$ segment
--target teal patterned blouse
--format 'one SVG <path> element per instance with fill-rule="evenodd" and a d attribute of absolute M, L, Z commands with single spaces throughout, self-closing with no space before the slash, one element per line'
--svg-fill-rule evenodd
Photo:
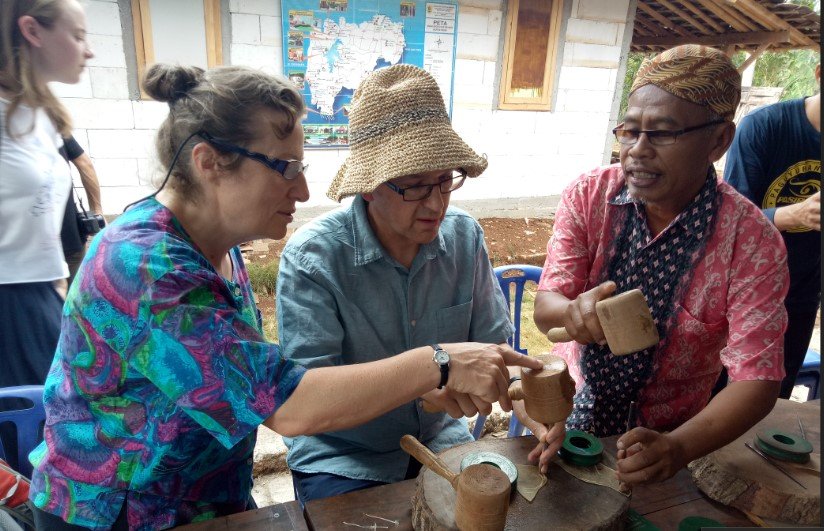
<path fill-rule="evenodd" d="M 231 249 L 233 280 L 226 280 L 214 270 L 170 211 L 152 198 L 124 213 L 94 239 L 68 295 L 64 308 L 60 340 L 45 386 L 44 400 L 47 416 L 43 443 L 29 455 L 35 467 L 30 497 L 36 506 L 73 524 L 95 529 L 109 529 L 125 502 L 130 529 L 160 529 L 244 510 L 250 497 L 256 428 L 289 398 L 306 370 L 281 357 L 279 346 L 265 341 L 248 277 L 238 248 Z"/>

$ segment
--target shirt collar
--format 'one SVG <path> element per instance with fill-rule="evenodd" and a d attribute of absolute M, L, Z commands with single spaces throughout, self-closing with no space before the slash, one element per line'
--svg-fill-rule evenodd
<path fill-rule="evenodd" d="M 703 206 L 704 204 L 713 200 L 713 195 L 709 189 L 717 187 L 717 177 L 714 167 L 711 165 L 707 172 L 707 180 L 696 196 L 675 219 L 670 225 L 677 223 L 682 224 L 690 217 L 685 213 L 692 213 Z M 609 205 L 620 206 L 631 204 L 635 206 L 636 212 L 640 213 L 643 209 L 643 203 L 632 197 L 628 190 L 626 183 L 624 183 L 617 193 L 608 202 Z"/>
<path fill-rule="evenodd" d="M 394 261 L 385 250 L 375 234 L 369 222 L 367 211 L 367 204 L 361 195 L 356 195 L 351 205 L 350 210 L 354 250 L 354 265 L 359 266 L 365 265 L 383 258 Z M 446 247 L 442 231 L 439 230 L 437 238 L 428 244 L 422 245 L 415 260 L 422 256 L 428 260 L 446 252 Z"/>

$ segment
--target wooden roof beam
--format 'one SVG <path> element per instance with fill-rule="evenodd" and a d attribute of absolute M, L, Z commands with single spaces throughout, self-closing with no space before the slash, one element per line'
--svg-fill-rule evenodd
<path fill-rule="evenodd" d="M 710 0 L 713 2 L 723 11 L 727 13 L 730 17 L 734 18 L 748 30 L 751 31 L 761 31 L 762 29 L 757 23 L 753 21 L 746 15 L 739 10 L 728 4 L 723 0 Z M 769 26 L 763 29 L 771 29 Z"/>
<path fill-rule="evenodd" d="M 762 44 L 752 53 L 749 56 L 738 68 L 737 72 L 742 73 L 764 53 L 769 47 L 770 43 L 767 42 Z"/>
<path fill-rule="evenodd" d="M 653 34 L 645 28 L 642 24 L 638 23 L 638 17 L 635 17 L 635 22 L 636 22 L 633 26 L 633 34 L 634 32 L 633 41 L 635 37 L 635 34 L 646 37 L 653 36 Z"/>
<path fill-rule="evenodd" d="M 661 28 L 656 25 L 645 16 L 641 13 L 636 12 L 635 20 L 642 26 L 649 30 L 650 35 L 658 35 L 662 33 Z"/>
<path fill-rule="evenodd" d="M 709 16 L 705 13 L 690 0 L 682 0 L 682 5 L 690 11 L 700 18 L 709 26 L 714 30 L 718 32 L 722 32 L 726 30 Z"/>
<path fill-rule="evenodd" d="M 700 4 L 718 17 L 737 31 L 744 32 L 748 31 L 750 28 L 740 23 L 738 18 L 730 16 L 729 14 L 721 5 L 717 4 L 712 0 L 695 0 Z"/>
<path fill-rule="evenodd" d="M 815 41 L 803 34 L 781 18 L 771 12 L 763 6 L 752 0 L 725 0 L 726 2 L 747 13 L 754 18 L 757 16 L 770 23 L 772 27 L 786 30 L 790 32 L 791 40 L 800 45 L 807 47 L 816 47 L 819 45 Z"/>
<path fill-rule="evenodd" d="M 697 44 L 718 47 L 724 47 L 732 45 L 768 45 L 790 42 L 789 32 L 785 31 L 777 32 L 752 32 L 728 33 L 712 35 L 692 36 L 687 38 L 675 36 L 651 37 L 638 37 L 633 39 L 633 44 L 651 46 L 675 46 L 683 44 Z"/>
<path fill-rule="evenodd" d="M 700 31 L 701 33 L 708 34 L 713 32 L 700 22 L 681 9 L 673 3 L 666 0 L 658 0 L 659 3 L 680 17 L 685 21 Z"/>
<path fill-rule="evenodd" d="M 683 36 L 691 36 L 691 34 L 670 20 L 659 13 L 653 8 L 647 5 L 643 1 L 639 1 L 637 5 L 638 9 L 644 12 L 657 21 L 677 33 Z"/>

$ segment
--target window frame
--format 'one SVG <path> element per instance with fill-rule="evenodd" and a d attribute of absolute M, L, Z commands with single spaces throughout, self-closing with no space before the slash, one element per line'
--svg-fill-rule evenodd
<path fill-rule="evenodd" d="M 152 65 L 155 61 L 149 0 L 130 0 L 131 8 L 138 81 L 141 99 L 151 99 L 145 92 L 140 82 L 143 78 L 148 65 Z M 208 68 L 223 65 L 222 19 L 221 0 L 203 0 L 204 14 L 205 42 Z"/>
<path fill-rule="evenodd" d="M 498 108 L 504 110 L 552 111 L 552 96 L 556 79 L 555 72 L 560 47 L 559 40 L 562 24 L 564 0 L 552 0 L 550 11 L 550 25 L 547 41 L 547 51 L 544 69 L 544 78 L 541 97 L 520 97 L 510 95 L 512 79 L 512 68 L 514 61 L 517 32 L 517 23 L 521 0 L 510 0 L 509 7 L 507 11 L 505 27 L 505 40 L 502 61 L 502 66 Z"/>

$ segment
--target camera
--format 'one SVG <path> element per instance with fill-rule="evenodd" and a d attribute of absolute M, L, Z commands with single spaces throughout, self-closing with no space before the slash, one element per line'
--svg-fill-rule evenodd
<path fill-rule="evenodd" d="M 77 221 L 78 229 L 81 239 L 85 241 L 90 236 L 96 234 L 106 226 L 106 222 L 102 215 L 85 212 L 77 212 Z"/>

